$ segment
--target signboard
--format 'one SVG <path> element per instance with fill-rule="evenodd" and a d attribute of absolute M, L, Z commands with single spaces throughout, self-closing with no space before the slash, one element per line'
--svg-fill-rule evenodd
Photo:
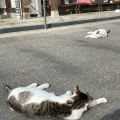
<path fill-rule="evenodd" d="M 17 18 L 21 18 L 21 10 L 20 1 L 19 0 L 15 0 L 16 12 Z"/>

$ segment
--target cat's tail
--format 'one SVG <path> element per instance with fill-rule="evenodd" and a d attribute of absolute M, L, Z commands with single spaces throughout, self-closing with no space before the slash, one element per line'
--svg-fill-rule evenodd
<path fill-rule="evenodd" d="M 9 85 L 5 85 L 4 88 L 5 91 L 9 94 L 12 90 L 12 89 Z"/>
<path fill-rule="evenodd" d="M 108 30 L 107 33 L 110 33 L 110 30 Z"/>

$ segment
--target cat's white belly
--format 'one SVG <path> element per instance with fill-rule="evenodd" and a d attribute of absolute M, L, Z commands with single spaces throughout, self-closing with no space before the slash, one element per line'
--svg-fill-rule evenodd
<path fill-rule="evenodd" d="M 38 104 L 42 103 L 42 102 L 47 100 L 60 103 L 60 104 L 68 102 L 66 101 L 71 99 L 71 96 L 70 95 L 66 95 L 66 94 L 60 96 L 56 96 L 54 93 L 45 91 L 38 88 L 28 88 L 24 87 L 26 88 L 20 87 L 20 88 L 16 88 L 13 90 L 12 91 L 8 97 L 8 99 L 12 96 L 14 96 L 16 99 L 17 100 L 19 101 L 19 94 L 26 91 L 26 92 L 30 92 L 31 94 L 30 98 L 24 103 L 22 105 L 33 103 L 37 103 Z"/>
<path fill-rule="evenodd" d="M 43 102 L 44 101 L 48 100 L 53 102 L 57 102 L 61 104 L 64 103 L 66 103 L 68 99 L 71 99 L 71 97 L 67 95 L 56 96 L 54 93 L 51 93 L 44 91 L 41 90 L 40 92 L 38 91 L 34 92 L 32 97 L 25 103 L 27 104 L 31 103 L 35 103 L 39 104 Z"/>
<path fill-rule="evenodd" d="M 106 30 L 104 29 L 99 29 L 95 31 L 91 31 L 87 33 L 90 34 L 84 38 L 98 38 L 107 37 L 108 35 Z"/>

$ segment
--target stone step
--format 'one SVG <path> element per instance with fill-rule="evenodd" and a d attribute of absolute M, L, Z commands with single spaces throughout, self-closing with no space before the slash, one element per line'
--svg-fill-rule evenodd
<path fill-rule="evenodd" d="M 0 19 L 3 19 L 8 18 L 8 15 L 0 15 Z"/>

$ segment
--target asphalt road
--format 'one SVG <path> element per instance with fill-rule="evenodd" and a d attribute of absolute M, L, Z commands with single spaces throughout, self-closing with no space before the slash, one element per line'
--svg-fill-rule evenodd
<path fill-rule="evenodd" d="M 12 112 L 7 105 L 6 102 L 7 95 L 3 89 L 4 84 L 10 84 L 13 88 L 19 86 L 25 86 L 30 84 L 36 82 L 41 84 L 47 82 L 51 84 L 51 87 L 47 90 L 54 92 L 58 94 L 63 94 L 68 90 L 72 90 L 75 84 L 79 85 L 81 91 L 85 92 L 89 91 L 90 95 L 96 99 L 101 97 L 105 97 L 109 100 L 106 104 L 102 104 L 95 107 L 86 112 L 80 120 L 120 120 L 120 20 L 115 20 L 113 21 L 103 22 L 65 27 L 56 28 L 47 30 L 27 31 L 28 32 L 14 33 L 1 35 L 0 42 L 0 120 L 32 120 L 32 118 L 27 118 L 24 116 L 15 112 Z M 97 28 L 103 28 L 112 30 L 107 38 L 91 39 L 84 39 L 88 31 L 99 29 Z M 37 117 L 36 120 L 40 120 Z"/>

